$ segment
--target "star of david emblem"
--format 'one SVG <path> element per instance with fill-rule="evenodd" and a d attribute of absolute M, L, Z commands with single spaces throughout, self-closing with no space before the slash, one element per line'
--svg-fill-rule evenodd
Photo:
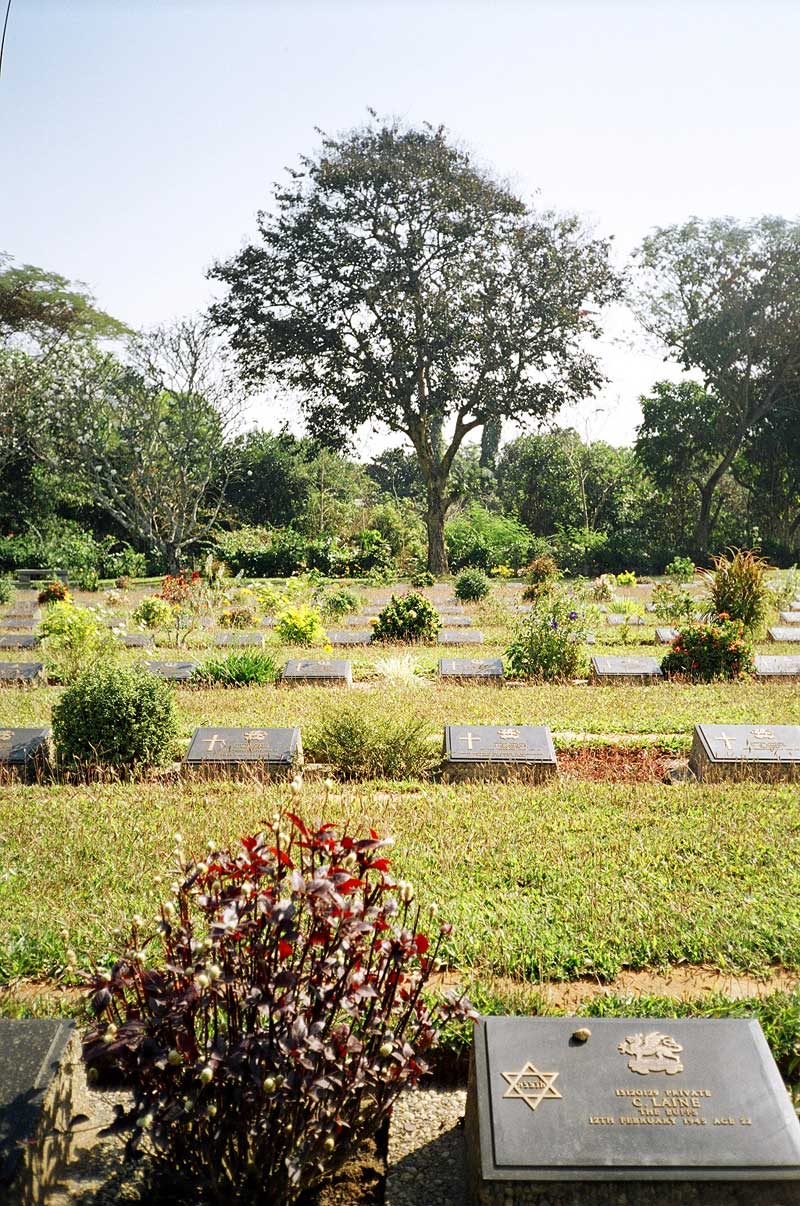
<path fill-rule="evenodd" d="M 517 1098 L 525 1101 L 528 1106 L 534 1111 L 544 1099 L 561 1099 L 562 1095 L 554 1088 L 554 1083 L 558 1076 L 559 1072 L 540 1072 L 533 1063 L 529 1062 L 518 1072 L 505 1072 L 501 1073 L 509 1086 L 503 1098 Z"/>

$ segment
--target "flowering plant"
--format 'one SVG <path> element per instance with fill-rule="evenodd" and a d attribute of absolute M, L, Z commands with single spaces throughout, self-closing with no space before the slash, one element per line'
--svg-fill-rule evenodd
<path fill-rule="evenodd" d="M 662 671 L 666 677 L 679 677 L 694 681 L 711 681 L 721 679 L 745 679 L 754 672 L 753 652 L 742 623 L 724 613 L 715 622 L 690 624 L 679 631 L 662 663 Z"/>
<path fill-rule="evenodd" d="M 532 612 L 520 622 L 506 653 L 507 672 L 510 676 L 557 680 L 576 676 L 582 667 L 584 658 L 584 644 L 586 636 L 585 622 L 568 598 L 555 595 L 543 595 L 533 605 Z"/>
<path fill-rule="evenodd" d="M 42 590 L 39 592 L 37 600 L 40 605 L 48 605 L 61 602 L 67 603 L 71 601 L 71 595 L 67 586 L 61 580 L 54 580 L 44 586 Z"/>
<path fill-rule="evenodd" d="M 340 834 L 329 824 L 309 829 L 300 817 L 289 813 L 275 819 L 271 831 L 242 839 L 239 849 L 222 853 L 212 843 L 202 860 L 185 856 L 178 836 L 179 879 L 154 928 L 134 917 L 130 943 L 110 971 L 97 970 L 90 978 L 93 1010 L 100 1020 L 86 1035 L 84 1051 L 91 1078 L 104 1068 L 127 1076 L 135 1103 L 118 1124 L 130 1129 L 129 1155 L 148 1137 L 158 1167 L 176 1179 L 179 1201 L 289 1205 L 339 1168 L 357 1145 L 385 1121 L 399 1092 L 426 1074 L 425 1054 L 435 1043 L 441 1021 L 475 1015 L 463 998 L 432 1004 L 423 992 L 450 927 L 442 924 L 433 939 L 420 930 L 421 911 L 410 885 L 392 877 L 386 851 L 390 843 L 373 832 L 365 839 Z"/>

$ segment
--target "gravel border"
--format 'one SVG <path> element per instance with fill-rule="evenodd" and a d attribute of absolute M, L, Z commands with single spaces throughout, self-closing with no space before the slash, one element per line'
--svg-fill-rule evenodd
<path fill-rule="evenodd" d="M 388 1163 L 384 1206 L 467 1206 L 467 1186 L 463 1123 L 466 1103 L 466 1090 L 427 1088 L 403 1092 L 394 1107 L 389 1130 Z"/>

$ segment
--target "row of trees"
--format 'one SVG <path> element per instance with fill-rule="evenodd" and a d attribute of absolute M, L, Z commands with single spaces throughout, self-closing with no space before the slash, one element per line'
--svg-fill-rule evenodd
<path fill-rule="evenodd" d="M 304 158 L 258 219 L 258 239 L 210 274 L 225 290 L 207 317 L 144 335 L 133 334 L 98 309 L 87 292 L 50 273 L 7 265 L 0 274 L 0 415 L 6 516 L 11 502 L 33 513 L 44 504 L 112 526 L 174 567 L 220 523 L 265 523 L 333 530 L 344 521 L 334 501 L 340 478 L 363 501 L 373 489 L 418 508 L 425 521 L 428 567 L 437 574 L 447 568 L 445 524 L 448 513 L 465 496 L 508 511 L 543 536 L 570 528 L 587 534 L 639 532 L 642 544 L 704 556 L 721 539 L 752 539 L 754 528 L 792 557 L 800 527 L 800 224 L 774 217 L 743 225 L 728 219 L 661 228 L 645 241 L 626 275 L 612 267 L 609 241 L 590 236 L 576 218 L 533 211 L 437 129 L 381 124 L 374 117 L 365 128 L 323 142 L 319 156 Z M 626 296 L 648 332 L 688 374 L 683 383 L 659 382 L 642 402 L 643 418 L 634 449 L 616 450 L 552 428 L 562 406 L 591 397 L 603 380 L 594 346 L 603 307 Z M 310 434 L 305 442 L 262 434 L 233 438 L 245 391 L 267 386 L 288 391 L 300 407 Z M 364 423 L 403 436 L 410 453 L 396 448 L 378 457 L 364 477 L 346 458 L 348 442 Z M 540 433 L 501 445 L 504 422 L 528 423 Z"/>

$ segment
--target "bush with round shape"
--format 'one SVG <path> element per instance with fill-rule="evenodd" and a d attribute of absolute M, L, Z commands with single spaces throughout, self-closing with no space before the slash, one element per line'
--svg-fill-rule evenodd
<path fill-rule="evenodd" d="M 124 592 L 131 588 L 131 578 L 124 575 L 116 578 L 115 587 L 119 592 Z"/>
<path fill-rule="evenodd" d="M 120 771 L 161 764 L 171 759 L 178 730 L 177 716 L 173 686 L 137 666 L 103 664 L 88 670 L 67 688 L 53 709 L 52 723 L 54 744 L 62 764 L 69 769 L 87 770 L 93 767 L 109 768 Z"/>
<path fill-rule="evenodd" d="M 275 626 L 275 632 L 282 641 L 287 644 L 306 647 L 324 644 L 326 635 L 320 614 L 315 608 L 305 604 L 299 604 L 295 606 L 286 606 L 279 612 Z"/>
<path fill-rule="evenodd" d="M 635 586 L 637 582 L 636 574 L 632 571 L 623 571 L 616 574 L 616 579 L 617 585 L 622 587 L 629 586 Z"/>
<path fill-rule="evenodd" d="M 352 614 L 358 611 L 360 603 L 359 595 L 349 587 L 337 587 L 320 594 L 318 600 L 323 616 L 328 620 L 338 620 L 348 614 Z"/>
<path fill-rule="evenodd" d="M 680 629 L 661 664 L 662 672 L 666 677 L 694 682 L 731 681 L 747 679 L 754 673 L 755 668 L 752 648 L 742 623 L 725 616 L 712 623 L 694 623 Z"/>
<path fill-rule="evenodd" d="M 418 569 L 413 574 L 411 578 L 411 584 L 415 587 L 419 588 L 430 587 L 435 584 L 435 577 L 428 569 Z"/>
<path fill-rule="evenodd" d="M 104 623 L 97 611 L 89 607 L 83 607 L 70 602 L 57 602 L 50 606 L 40 624 L 41 647 L 50 677 L 67 684 L 102 658 L 114 658 L 118 653 L 118 646 L 114 636 Z"/>
<path fill-rule="evenodd" d="M 137 625 L 150 630 L 166 629 L 172 625 L 174 618 L 174 608 L 170 603 L 158 596 L 151 596 L 142 600 L 132 614 L 132 618 Z"/>
<path fill-rule="evenodd" d="M 202 685 L 218 685 L 234 687 L 255 684 L 265 684 L 274 682 L 278 676 L 278 669 L 274 660 L 268 653 L 261 649 L 232 650 L 225 656 L 208 658 L 193 672 L 192 681 Z"/>
<path fill-rule="evenodd" d="M 67 602 L 71 601 L 71 594 L 66 584 L 59 580 L 54 580 L 43 587 L 38 596 L 38 603 L 41 605 L 48 605 L 60 602 Z"/>
<path fill-rule="evenodd" d="M 75 577 L 75 585 L 78 590 L 90 593 L 94 593 L 100 590 L 100 576 L 96 569 L 92 568 L 88 568 L 78 572 Z"/>
<path fill-rule="evenodd" d="M 478 569 L 466 569 L 459 574 L 455 580 L 454 591 L 456 598 L 463 602 L 477 602 L 487 597 L 490 590 L 490 582 L 484 573 Z"/>
<path fill-rule="evenodd" d="M 434 641 L 442 625 L 438 614 L 432 603 L 419 593 L 413 592 L 403 596 L 392 595 L 390 602 L 381 611 L 374 626 L 372 640 L 376 642 L 411 642 Z"/>
<path fill-rule="evenodd" d="M 251 629 L 256 622 L 256 615 L 253 609 L 246 606 L 231 606 L 222 611 L 219 616 L 219 626 L 228 629 Z"/>
<path fill-rule="evenodd" d="M 664 574 L 679 584 L 681 584 L 692 580 L 695 573 L 695 566 L 693 561 L 689 558 L 684 556 L 676 555 L 665 567 Z"/>
<path fill-rule="evenodd" d="M 129 941 L 109 970 L 97 969 L 90 979 L 91 1004 L 97 1020 L 83 1040 L 90 1078 L 104 1072 L 125 1078 L 134 1102 L 118 1121 L 129 1129 L 128 1155 L 147 1145 L 156 1176 L 173 1201 L 236 1206 L 293 1206 L 320 1186 L 385 1124 L 400 1093 L 420 1082 L 442 1026 L 476 1016 L 466 1000 L 445 997 L 429 983 L 452 927 L 441 923 L 428 935 L 412 886 L 392 875 L 385 842 L 372 830 L 367 837 L 342 833 L 329 823 L 308 827 L 298 815 L 287 813 L 267 833 L 246 837 L 232 851 L 205 850 L 197 861 L 178 850 L 179 868 L 176 895 L 162 906 L 158 926 L 134 920 Z"/>
<path fill-rule="evenodd" d="M 505 653 L 507 674 L 511 677 L 521 677 L 539 680 L 561 681 L 576 677 L 584 669 L 585 657 L 584 649 L 586 633 L 584 620 L 567 599 L 550 595 L 541 598 L 533 607 L 532 612 L 520 622 Z"/>
<path fill-rule="evenodd" d="M 731 620 L 739 620 L 748 631 L 755 632 L 763 627 L 771 601 L 771 594 L 767 585 L 766 574 L 770 567 L 767 561 L 749 550 L 730 549 L 731 556 L 723 555 L 712 558 L 713 572 L 704 574 L 713 613 L 718 617 L 728 616 Z"/>

